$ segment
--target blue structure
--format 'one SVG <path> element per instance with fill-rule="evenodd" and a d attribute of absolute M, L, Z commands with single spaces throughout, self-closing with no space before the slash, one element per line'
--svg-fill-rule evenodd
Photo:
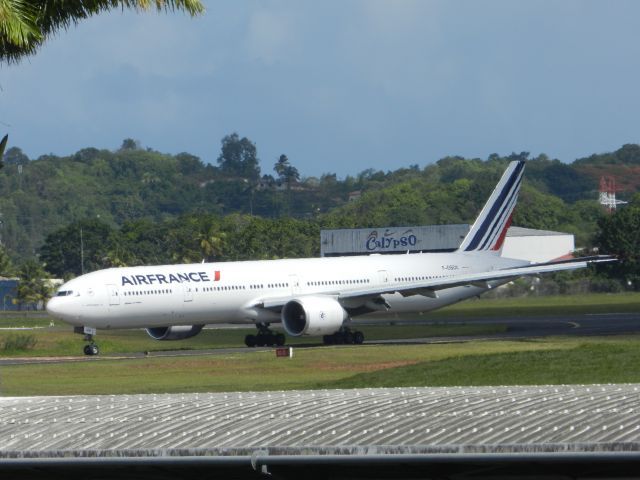
<path fill-rule="evenodd" d="M 17 288 L 19 279 L 15 278 L 0 278 L 0 309 L 4 311 L 17 311 L 22 309 L 17 300 Z M 29 309 L 30 306 L 24 305 L 25 309 Z"/>

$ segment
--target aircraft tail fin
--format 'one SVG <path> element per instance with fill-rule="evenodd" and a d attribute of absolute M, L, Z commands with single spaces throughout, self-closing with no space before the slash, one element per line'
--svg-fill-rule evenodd
<path fill-rule="evenodd" d="M 2 139 L 0 142 L 0 165 L 2 164 L 3 159 L 4 155 L 4 151 L 5 151 L 8 140 L 8 134 L 6 134 Z M 0 166 L 0 167 L 1 169 L 2 167 Z"/>
<path fill-rule="evenodd" d="M 525 161 L 513 161 L 509 165 L 459 248 L 461 252 L 484 251 L 493 251 L 499 254 L 502 248 L 507 231 L 511 223 L 513 212 L 522 180 L 525 165 Z"/>

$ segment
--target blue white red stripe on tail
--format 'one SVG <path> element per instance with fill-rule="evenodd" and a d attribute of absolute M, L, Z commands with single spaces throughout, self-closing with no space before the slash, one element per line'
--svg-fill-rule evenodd
<path fill-rule="evenodd" d="M 467 235 L 460 246 L 459 251 L 500 251 L 504 242 L 506 234 L 511 222 L 523 176 L 525 161 L 515 161 L 511 162 Z"/>

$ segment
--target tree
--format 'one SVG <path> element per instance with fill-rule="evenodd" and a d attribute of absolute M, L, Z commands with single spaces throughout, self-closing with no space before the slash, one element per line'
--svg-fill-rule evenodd
<path fill-rule="evenodd" d="M 198 238 L 203 257 L 204 260 L 209 262 L 219 260 L 223 255 L 226 237 L 226 233 L 219 230 L 219 226 L 215 224 L 210 224 L 206 230 L 199 233 Z"/>
<path fill-rule="evenodd" d="M 135 150 L 139 150 L 141 149 L 140 142 L 130 138 L 125 138 L 127 139 L 124 139 L 120 148 L 120 151 Z"/>
<path fill-rule="evenodd" d="M 78 275 L 116 264 L 114 258 L 114 237 L 116 233 L 111 226 L 97 219 L 86 219 L 71 224 L 48 235 L 41 249 L 41 258 L 45 263 L 47 271 L 59 277 L 63 277 L 71 275 Z M 123 257 L 120 253 L 119 258 Z"/>
<path fill-rule="evenodd" d="M 288 189 L 290 189 L 292 183 L 299 180 L 300 176 L 297 168 L 290 164 L 287 156 L 283 154 L 279 158 L 274 166 L 274 170 L 278 175 L 280 180 L 286 184 Z"/>
<path fill-rule="evenodd" d="M 0 246 L 0 277 L 12 277 L 15 273 L 15 269 L 11 260 L 6 250 L 3 246 Z"/>
<path fill-rule="evenodd" d="M 26 165 L 29 161 L 29 157 L 23 153 L 21 149 L 17 147 L 10 147 L 4 154 L 4 165 Z"/>
<path fill-rule="evenodd" d="M 222 144 L 221 153 L 217 160 L 220 166 L 222 173 L 230 177 L 239 177 L 256 183 L 260 177 L 260 170 L 256 146 L 246 137 L 240 138 L 237 133 L 233 133 L 224 137 L 221 142 Z"/>
<path fill-rule="evenodd" d="M 293 182 L 297 182 L 300 177 L 298 170 L 290 164 L 287 156 L 282 153 L 274 166 L 274 171 L 278 174 L 280 182 L 285 184 L 287 192 L 285 213 L 290 216 L 291 201 L 291 186 Z M 277 201 L 278 193 L 274 191 L 274 206 L 278 203 Z"/>
<path fill-rule="evenodd" d="M 32 54 L 51 36 L 94 15 L 110 10 L 127 8 L 137 11 L 147 11 L 153 9 L 160 11 L 182 10 L 193 16 L 198 15 L 204 12 L 204 7 L 200 0 L 73 0 L 69 1 L 51 0 L 0 0 L 0 60 L 8 63 L 15 62 L 28 55 Z"/>
<path fill-rule="evenodd" d="M 636 288 L 640 288 L 640 194 L 636 194 L 628 205 L 621 208 L 611 215 L 601 217 L 598 223 L 599 230 L 596 236 L 596 243 L 601 253 L 618 255 L 619 261 L 608 267 L 613 274 L 625 280 L 634 282 Z"/>
<path fill-rule="evenodd" d="M 16 297 L 20 305 L 35 305 L 37 309 L 41 308 L 50 296 L 53 290 L 52 283 L 48 280 L 48 276 L 40 263 L 32 259 L 25 262 L 21 267 L 18 274 L 19 278 Z"/>
<path fill-rule="evenodd" d="M 203 171 L 205 167 L 199 157 L 184 152 L 176 155 L 175 158 L 177 162 L 178 166 L 178 170 L 184 175 L 198 174 Z"/>

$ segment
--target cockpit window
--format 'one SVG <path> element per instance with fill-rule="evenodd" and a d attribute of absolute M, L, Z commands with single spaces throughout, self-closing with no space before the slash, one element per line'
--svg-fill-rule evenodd
<path fill-rule="evenodd" d="M 60 297 L 72 295 L 73 293 L 73 291 L 71 290 L 63 290 L 57 292 L 56 296 Z"/>

